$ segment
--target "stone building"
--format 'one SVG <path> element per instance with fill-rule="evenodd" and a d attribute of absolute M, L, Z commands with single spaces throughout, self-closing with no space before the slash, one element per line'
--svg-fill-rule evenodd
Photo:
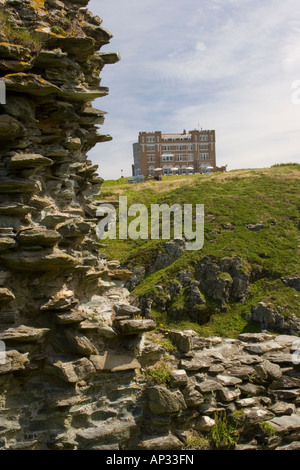
<path fill-rule="evenodd" d="M 159 131 L 151 132 L 140 132 L 138 142 L 133 144 L 133 155 L 134 159 L 133 170 L 133 175 L 136 176 L 140 175 L 149 176 L 154 174 L 156 169 L 161 168 L 161 172 L 165 175 L 180 174 L 207 173 L 217 171 L 216 162 L 216 142 L 214 130 L 199 130 L 195 129 L 188 132 L 185 130 L 181 133 L 175 133 L 165 134 Z"/>

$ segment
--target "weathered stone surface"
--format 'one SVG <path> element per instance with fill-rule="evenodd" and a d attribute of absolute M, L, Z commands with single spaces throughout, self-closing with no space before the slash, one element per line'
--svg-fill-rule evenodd
<path fill-rule="evenodd" d="M 39 226 L 21 230 L 20 231 L 17 236 L 18 242 L 23 245 L 35 245 L 48 246 L 52 246 L 58 243 L 62 239 L 61 235 L 57 232 L 53 230 L 48 230 L 43 227 Z"/>
<path fill-rule="evenodd" d="M 15 328 L 10 328 L 4 331 L 0 332 L 0 340 L 4 341 L 25 342 L 30 342 L 41 341 L 44 337 L 44 336 L 48 334 L 50 330 L 47 328 L 37 328 L 29 327 L 22 325 Z"/>
<path fill-rule="evenodd" d="M 34 74 L 22 73 L 16 73 L 14 74 L 8 74 L 4 76 L 4 78 L 7 90 L 17 92 L 25 93 L 30 94 L 36 96 L 45 96 L 54 93 L 60 92 L 60 89 L 50 82 L 49 82 Z"/>
<path fill-rule="evenodd" d="M 0 177 L 0 193 L 23 193 L 25 194 L 36 193 L 40 191 L 40 187 L 36 182 L 29 180 L 17 178 L 12 179 L 8 178 L 1 178 L 1 175 Z"/>
<path fill-rule="evenodd" d="M 130 335 L 144 332 L 153 330 L 154 329 L 156 325 L 154 321 L 152 320 L 133 320 L 129 319 L 131 320 L 120 320 L 118 323 L 118 328 L 120 329 L 120 333 L 123 335 Z"/>
<path fill-rule="evenodd" d="M 242 379 L 236 377 L 220 374 L 216 376 L 216 380 L 225 386 L 234 386 L 238 384 L 242 383 Z"/>
<path fill-rule="evenodd" d="M 67 341 L 68 349 L 80 355 L 84 355 L 89 356 L 93 354 L 97 354 L 98 352 L 97 348 L 94 345 L 86 336 L 79 332 L 70 329 L 66 329 L 68 330 L 65 330 L 65 336 Z"/>
<path fill-rule="evenodd" d="M 80 262 L 75 258 L 58 249 L 52 250 L 47 250 L 35 252 L 23 251 L 7 253 L 0 255 L 3 261 L 7 267 L 19 271 L 46 271 L 60 269 L 74 269 Z"/>
<path fill-rule="evenodd" d="M 75 297 L 74 291 L 71 290 L 64 286 L 58 292 L 39 308 L 42 312 L 53 311 L 61 311 L 59 312 L 70 310 L 78 304 L 78 300 Z"/>
<path fill-rule="evenodd" d="M 271 411 L 263 409 L 264 408 L 258 407 L 252 407 L 254 408 L 246 409 L 243 411 L 243 415 L 239 418 L 241 422 L 248 426 L 253 426 L 260 423 L 270 420 L 274 415 Z"/>
<path fill-rule="evenodd" d="M 94 444 L 102 444 L 115 443 L 117 439 L 122 442 L 129 440 L 135 429 L 135 425 L 134 421 L 125 421 L 113 420 L 110 422 L 104 423 L 97 426 L 86 429 L 82 429 L 78 430 L 76 434 L 79 441 L 83 443 L 84 446 Z"/>
<path fill-rule="evenodd" d="M 261 363 L 255 366 L 255 370 L 260 379 L 270 381 L 270 382 L 280 378 L 282 375 L 281 367 L 276 364 L 273 364 L 269 361 L 266 360 Z"/>
<path fill-rule="evenodd" d="M 166 330 L 171 340 L 177 347 L 181 352 L 186 353 L 193 349 L 194 344 L 193 340 L 196 335 L 192 330 L 179 331 L 177 330 Z"/>
<path fill-rule="evenodd" d="M 50 367 L 46 367 L 46 371 L 49 373 L 54 374 L 66 381 L 71 383 L 75 383 L 81 380 L 85 379 L 96 371 L 91 361 L 86 358 L 82 358 L 75 361 L 67 362 L 58 361 L 53 363 Z"/>
<path fill-rule="evenodd" d="M 247 345 L 244 349 L 249 352 L 255 354 L 264 354 L 268 352 L 276 351 L 282 349 L 282 346 L 275 341 L 269 341 L 267 342 L 262 342 L 260 343 Z"/>
<path fill-rule="evenodd" d="M 177 369 L 172 372 L 172 375 L 170 383 L 171 387 L 176 387 L 186 385 L 188 381 L 188 377 L 186 371 L 184 370 Z"/>
<path fill-rule="evenodd" d="M 202 394 L 196 389 L 192 387 L 194 386 L 187 386 L 187 387 L 182 390 L 182 391 L 186 405 L 186 406 L 191 408 L 195 407 L 199 407 L 203 402 L 204 404 L 204 398 Z"/>
<path fill-rule="evenodd" d="M 24 128 L 22 124 L 14 118 L 8 115 L 4 114 L 3 114 L 1 115 L 0 116 L 0 137 L 1 141 L 10 141 L 24 134 Z"/>
<path fill-rule="evenodd" d="M 269 421 L 269 424 L 274 428 L 277 433 L 288 433 L 294 431 L 298 431 L 299 434 L 300 432 L 300 415 L 298 414 L 294 414 L 292 415 L 276 417 L 275 417 Z"/>
<path fill-rule="evenodd" d="M 10 164 L 10 168 L 17 170 L 31 168 L 38 168 L 47 166 L 51 166 L 54 162 L 50 159 L 38 154 L 19 154 L 12 157 L 11 156 Z"/>
<path fill-rule="evenodd" d="M 221 401 L 228 402 L 232 402 L 232 401 L 237 399 L 240 396 L 241 392 L 238 388 L 234 389 L 228 389 L 224 387 L 221 387 L 217 392 L 219 397 Z"/>
<path fill-rule="evenodd" d="M 285 415 L 291 415 L 296 413 L 296 407 L 294 404 L 277 401 L 274 405 L 270 407 L 270 409 L 276 416 Z"/>
<path fill-rule="evenodd" d="M 141 310 L 137 307 L 127 304 L 115 304 L 115 306 L 114 307 L 117 315 L 122 315 L 137 316 L 141 314 Z"/>
<path fill-rule="evenodd" d="M 196 423 L 196 429 L 200 431 L 208 431 L 212 429 L 215 424 L 215 420 L 209 417 L 204 415 L 203 417 L 202 415 Z"/>
<path fill-rule="evenodd" d="M 197 385 L 197 387 L 201 392 L 202 393 L 207 393 L 223 389 L 222 385 L 218 381 L 214 380 L 211 380 L 207 379 Z"/>
<path fill-rule="evenodd" d="M 64 311 L 60 313 L 55 313 L 55 322 L 60 325 L 65 325 L 76 324 L 80 323 L 85 320 L 85 316 L 82 312 L 74 311 Z"/>
<path fill-rule="evenodd" d="M 156 436 L 148 438 L 139 443 L 137 447 L 138 450 L 158 450 L 156 451 L 168 449 L 169 450 L 179 450 L 183 448 L 183 443 L 177 438 L 173 435 L 171 434 L 166 436 L 164 435 L 157 437 Z"/>
<path fill-rule="evenodd" d="M 4 361 L 2 357 L 2 359 L 0 363 L 0 375 L 5 374 L 6 374 L 17 371 L 22 371 L 28 363 L 29 361 L 28 357 L 28 353 L 22 354 L 15 350 L 9 350 L 5 352 Z"/>

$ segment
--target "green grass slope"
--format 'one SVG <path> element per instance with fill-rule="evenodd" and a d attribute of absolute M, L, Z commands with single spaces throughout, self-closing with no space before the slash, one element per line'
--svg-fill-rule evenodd
<path fill-rule="evenodd" d="M 188 311 L 184 311 L 184 290 L 173 298 L 167 311 L 161 311 L 154 305 L 152 315 L 164 326 L 180 328 L 192 328 L 203 335 L 217 335 L 233 337 L 244 331 L 257 331 L 257 324 L 249 324 L 245 319 L 245 313 L 250 313 L 251 307 L 256 305 L 261 301 L 280 307 L 285 315 L 295 314 L 300 317 L 300 297 L 295 290 L 284 285 L 281 278 L 300 275 L 300 164 L 286 164 L 263 169 L 236 170 L 231 172 L 208 175 L 198 175 L 165 177 L 159 182 L 151 181 L 134 185 L 124 180 L 108 181 L 103 184 L 101 195 L 102 200 L 118 199 L 119 195 L 128 196 L 128 205 L 141 202 L 149 208 L 151 204 L 204 204 L 205 212 L 205 237 L 203 249 L 196 251 L 186 251 L 170 266 L 145 276 L 142 282 L 132 291 L 139 296 L 154 296 L 158 294 L 156 285 L 167 286 L 172 280 L 176 280 L 179 272 L 185 270 L 192 272 L 203 257 L 210 256 L 220 259 L 226 257 L 239 257 L 243 259 L 244 268 L 251 276 L 251 287 L 249 295 L 244 302 L 230 302 L 222 308 L 203 293 L 207 307 L 213 313 L 206 322 L 201 325 L 191 322 Z M 109 259 L 119 259 L 123 265 L 132 269 L 138 266 L 145 266 L 147 270 L 159 254 L 164 251 L 165 240 L 104 240 L 102 250 Z M 248 229 L 247 224 L 263 224 L 264 228 L 256 232 Z M 172 314 L 178 308 L 183 308 L 181 318 Z"/>

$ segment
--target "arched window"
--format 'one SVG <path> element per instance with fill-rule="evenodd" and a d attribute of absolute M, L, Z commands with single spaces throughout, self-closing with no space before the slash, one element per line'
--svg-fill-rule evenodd
<path fill-rule="evenodd" d="M 164 175 L 172 175 L 172 170 L 173 166 L 171 165 L 164 165 L 163 167 L 163 171 Z"/>

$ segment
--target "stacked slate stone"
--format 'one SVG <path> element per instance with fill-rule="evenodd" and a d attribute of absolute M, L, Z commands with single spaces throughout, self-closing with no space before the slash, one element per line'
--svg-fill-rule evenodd
<path fill-rule="evenodd" d="M 127 383 L 140 365 L 133 354 L 142 334 L 155 326 L 153 321 L 139 318 L 139 309 L 130 305 L 129 292 L 121 286 L 132 273 L 119 269 L 119 263 L 108 263 L 99 253 L 99 243 L 96 236 L 96 198 L 103 180 L 97 175 L 97 166 L 87 159 L 87 153 L 96 143 L 108 141 L 112 137 L 100 133 L 98 128 L 103 122 L 105 113 L 92 107 L 93 99 L 108 95 L 108 89 L 100 86 L 100 72 L 106 64 L 113 64 L 119 60 L 119 54 L 98 52 L 113 36 L 101 26 L 102 20 L 88 11 L 85 0 L 70 1 L 48 0 L 2 0 L 0 6 L 0 74 L 6 85 L 6 103 L 0 106 L 0 339 L 6 346 L 6 355 L 0 366 L 1 411 L 0 418 L 0 447 L 9 449 L 32 448 L 79 448 L 84 446 L 84 437 L 76 439 L 76 429 L 95 426 L 100 420 L 108 425 L 98 433 L 113 435 L 112 429 L 117 417 L 124 412 L 122 402 L 117 412 L 115 404 L 121 396 L 127 397 L 133 394 Z M 123 425 L 122 439 L 126 441 L 132 423 Z M 113 384 L 107 373 L 116 372 L 117 381 Z"/>
<path fill-rule="evenodd" d="M 177 354 L 173 358 L 173 370 L 168 385 L 151 383 L 147 388 L 148 411 L 144 435 L 148 434 L 138 446 L 142 449 L 164 448 L 181 449 L 186 440 L 187 430 L 194 438 L 198 435 L 198 445 L 205 449 L 266 450 L 300 450 L 300 340 L 298 336 L 261 333 L 244 333 L 239 335 L 237 339 L 224 339 L 217 337 L 203 338 L 193 331 L 163 330 L 178 348 Z M 219 422 L 223 423 L 223 433 L 219 431 L 218 440 L 211 439 L 211 432 Z M 225 437 L 229 430 L 235 438 L 230 442 Z"/>

